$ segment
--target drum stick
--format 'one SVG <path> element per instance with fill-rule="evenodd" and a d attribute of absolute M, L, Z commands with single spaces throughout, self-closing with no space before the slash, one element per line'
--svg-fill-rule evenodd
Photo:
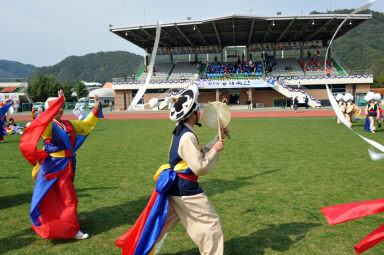
<path fill-rule="evenodd" d="M 217 118 L 218 128 L 218 132 L 219 140 L 222 140 L 221 134 L 221 130 L 219 116 L 217 113 Z"/>

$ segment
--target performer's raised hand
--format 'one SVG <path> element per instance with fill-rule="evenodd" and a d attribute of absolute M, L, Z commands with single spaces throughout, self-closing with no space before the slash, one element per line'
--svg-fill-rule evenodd
<path fill-rule="evenodd" d="M 95 105 L 96 109 L 99 109 L 100 103 L 99 97 L 96 93 L 94 96 L 95 101 Z"/>
<path fill-rule="evenodd" d="M 213 148 L 218 152 L 222 151 L 223 149 L 224 151 L 224 144 L 223 140 L 219 140 L 214 144 Z"/>
<path fill-rule="evenodd" d="M 228 137 L 230 140 L 231 136 L 229 135 L 229 131 L 227 127 L 223 127 L 225 128 L 221 128 L 221 136 L 223 140 L 225 137 Z"/>
<path fill-rule="evenodd" d="M 3 104 L 7 105 L 9 103 L 11 103 L 9 102 L 13 99 L 9 98 L 3 102 L 5 103 Z"/>
<path fill-rule="evenodd" d="M 58 97 L 61 97 L 61 95 L 64 99 L 65 102 L 65 98 L 63 90 L 59 90 L 58 93 Z"/>

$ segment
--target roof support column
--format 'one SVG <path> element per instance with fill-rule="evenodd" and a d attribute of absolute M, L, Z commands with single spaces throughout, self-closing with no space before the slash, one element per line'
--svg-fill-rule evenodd
<path fill-rule="evenodd" d="M 199 61 L 198 60 L 197 48 L 195 46 L 194 50 L 195 62 Z"/>
<path fill-rule="evenodd" d="M 173 54 L 171 50 L 169 51 L 170 63 L 173 63 Z"/>
<path fill-rule="evenodd" d="M 332 54 L 333 48 L 331 44 L 328 55 L 328 58 L 331 58 L 332 56 Z"/>
<path fill-rule="evenodd" d="M 222 47 L 220 53 L 221 51 L 221 63 L 225 62 L 224 61 L 224 52 Z"/>
<path fill-rule="evenodd" d="M 304 56 L 304 54 L 303 43 L 300 43 L 300 58 L 303 58 Z"/>
<path fill-rule="evenodd" d="M 147 49 L 145 49 L 144 52 L 144 65 L 148 65 L 149 61 L 149 59 Z"/>
<path fill-rule="evenodd" d="M 228 62 L 227 53 L 227 49 L 228 48 L 224 47 L 224 58 L 225 62 Z"/>

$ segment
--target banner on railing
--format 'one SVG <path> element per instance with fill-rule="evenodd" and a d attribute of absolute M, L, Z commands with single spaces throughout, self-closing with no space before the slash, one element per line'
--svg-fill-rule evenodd
<path fill-rule="evenodd" d="M 251 80 L 243 79 L 229 79 L 225 80 L 200 80 L 196 81 L 196 84 L 202 89 L 213 89 L 232 88 L 261 88 L 272 87 L 270 86 L 274 84 L 274 79 L 249 79 Z"/>

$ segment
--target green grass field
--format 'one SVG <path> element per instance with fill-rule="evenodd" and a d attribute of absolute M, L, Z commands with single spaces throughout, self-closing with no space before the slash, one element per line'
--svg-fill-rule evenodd
<path fill-rule="evenodd" d="M 339 225 L 329 226 L 320 211 L 320 207 L 351 202 L 383 198 L 383 161 L 374 162 L 370 160 L 367 151 L 368 145 L 341 125 L 337 125 L 334 118 L 259 118 L 255 119 L 233 119 L 229 127 L 233 138 L 225 141 L 225 148 L 216 165 L 207 176 L 201 177 L 199 181 L 221 218 L 225 242 L 225 254 L 354 254 L 353 246 L 369 233 L 384 223 L 384 214 L 378 214 Z M 81 229 L 90 234 L 90 239 L 79 241 L 51 241 L 40 238 L 30 228 L 29 208 L 34 182 L 31 176 L 32 166 L 22 157 L 18 147 L 19 136 L 6 136 L 6 143 L 0 145 L 0 254 L 120 254 L 120 249 L 113 245 L 114 241 L 134 223 L 146 204 L 155 184 L 151 177 L 161 164 L 166 163 L 173 122 L 166 120 L 102 120 L 77 154 L 77 168 L 75 184 L 79 201 L 78 211 Z M 160 254 L 199 254 L 198 249 L 185 233 L 184 227 L 180 224 L 168 235 Z M 202 143 L 208 143 L 216 132 L 203 127 L 197 131 Z M 384 144 L 384 128 L 375 133 L 366 136 Z M 384 254 L 384 242 L 364 254 Z M 362 134 L 363 122 L 355 122 L 355 128 Z"/>

